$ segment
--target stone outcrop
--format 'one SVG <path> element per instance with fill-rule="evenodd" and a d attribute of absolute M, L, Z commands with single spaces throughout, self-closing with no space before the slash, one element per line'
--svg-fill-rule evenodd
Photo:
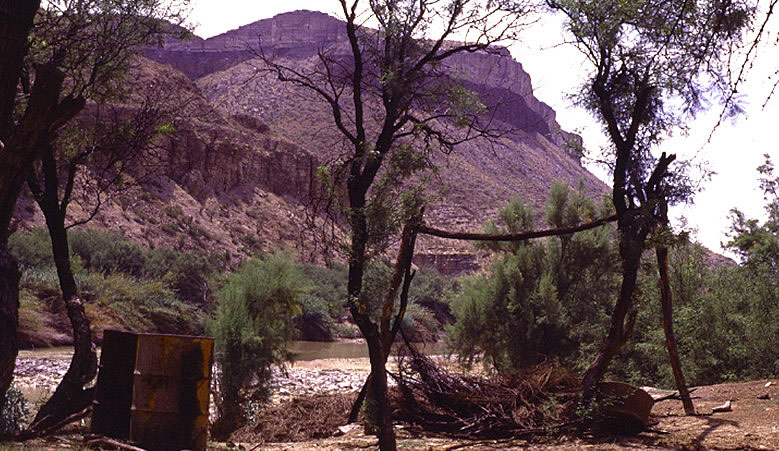
<path fill-rule="evenodd" d="M 272 18 L 258 21 L 207 39 L 196 37 L 188 40 L 166 42 L 162 48 L 152 48 L 145 51 L 144 56 L 159 62 L 170 64 L 194 79 L 228 68 L 248 59 L 255 57 L 261 48 L 275 56 L 297 59 L 306 58 L 316 54 L 318 49 L 328 47 L 345 39 L 345 30 L 340 21 L 320 12 L 303 10 L 278 15 Z"/>
<path fill-rule="evenodd" d="M 343 42 L 346 38 L 343 22 L 320 12 L 302 10 L 278 15 L 272 18 L 258 21 L 207 39 L 195 38 L 185 41 L 166 42 L 163 48 L 149 49 L 144 53 L 148 58 L 169 64 L 195 79 L 223 70 L 257 56 L 260 49 L 267 54 L 288 59 L 301 60 L 314 56 L 319 51 Z M 491 107 L 491 113 L 509 129 L 518 132 L 537 133 L 559 147 L 567 149 L 571 143 L 581 143 L 577 136 L 563 131 L 556 120 L 555 111 L 534 96 L 530 77 L 524 70 L 521 64 L 512 58 L 507 49 L 501 48 L 494 51 L 457 54 L 449 60 L 455 74 L 463 78 L 466 86 L 479 94 L 482 103 Z M 578 161 L 579 157 L 575 144 L 569 154 Z M 517 140 L 525 139 L 524 135 L 515 132 Z"/>
<path fill-rule="evenodd" d="M 208 39 L 168 40 L 162 47 L 147 49 L 145 55 L 156 62 L 143 59 L 131 77 L 131 98 L 123 99 L 123 104 L 136 104 L 150 88 L 181 101 L 180 116 L 173 125 L 173 132 L 159 138 L 162 172 L 147 184 L 116 198 L 93 220 L 93 225 L 121 230 L 130 238 L 151 246 L 167 245 L 182 249 L 203 248 L 229 256 L 233 263 L 258 251 L 270 251 L 283 247 L 295 250 L 301 258 L 317 262 L 317 232 L 307 228 L 311 223 L 311 194 L 317 191 L 315 176 L 318 164 L 339 159 L 341 138 L 332 128 L 329 110 L 308 93 L 283 83 L 269 74 L 257 74 L 256 51 L 248 47 L 261 44 L 267 53 L 284 58 L 292 64 L 317 64 L 316 52 L 328 48 L 343 52 L 344 30 L 343 22 L 319 12 L 297 11 L 252 23 Z M 433 226 L 455 230 L 476 230 L 513 196 L 519 196 L 541 212 L 551 183 L 562 178 L 576 185 L 580 179 L 586 191 L 597 195 L 607 187 L 582 168 L 576 154 L 566 151 L 565 143 L 576 136 L 562 132 L 551 108 L 533 96 L 531 78 L 505 48 L 490 52 L 459 55 L 451 60 L 453 77 L 478 94 L 500 127 L 512 133 L 487 148 L 476 142 L 466 143 L 450 156 L 431 155 L 431 161 L 439 167 L 441 173 L 430 183 L 432 203 L 426 211 L 426 221 Z M 477 270 L 483 262 L 470 244 L 420 238 L 415 263 L 434 266 L 446 274 L 456 275 Z"/>

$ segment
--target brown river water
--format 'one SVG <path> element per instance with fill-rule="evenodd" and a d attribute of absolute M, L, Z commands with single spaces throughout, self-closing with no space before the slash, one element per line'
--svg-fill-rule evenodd
<path fill-rule="evenodd" d="M 274 399 L 282 399 L 294 396 L 321 393 L 346 392 L 359 390 L 369 371 L 369 365 L 366 344 L 361 340 L 329 342 L 294 341 L 289 349 L 296 355 L 295 361 L 287 366 L 285 372 L 274 367 L 273 372 Z M 54 347 L 19 351 L 14 383 L 32 403 L 40 402 L 41 398 L 47 398 L 64 375 L 73 352 L 73 347 Z M 445 352 L 445 343 L 434 343 L 419 347 L 429 355 L 439 355 Z M 388 363 L 390 368 L 395 368 L 395 362 L 393 358 Z"/>
<path fill-rule="evenodd" d="M 326 342 L 298 341 L 292 342 L 290 349 L 295 355 L 295 361 L 310 361 L 324 359 L 355 359 L 368 358 L 367 348 L 363 340 L 351 340 L 347 341 Z M 37 359 L 70 360 L 74 349 L 70 346 L 63 346 L 59 347 L 41 348 L 29 350 L 19 350 L 18 359 Z M 424 352 L 429 355 L 437 355 L 444 354 L 446 350 L 444 342 L 419 345 Z"/>

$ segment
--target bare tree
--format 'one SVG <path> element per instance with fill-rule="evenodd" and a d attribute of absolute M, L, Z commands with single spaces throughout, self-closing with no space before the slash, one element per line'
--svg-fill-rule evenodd
<path fill-rule="evenodd" d="M 61 421 L 90 407 L 94 390 L 84 388 L 96 375 L 97 359 L 94 341 L 72 270 L 67 232 L 72 227 L 86 223 L 96 215 L 106 198 L 119 191 L 119 182 L 124 187 L 133 186 L 126 180 L 143 176 L 145 161 L 150 159 L 153 141 L 171 118 L 171 112 L 157 105 L 147 103 L 135 109 L 126 106 L 108 105 L 94 105 L 88 108 L 58 138 L 43 149 L 27 180 L 34 199 L 43 213 L 51 241 L 53 257 L 66 309 L 73 329 L 74 353 L 69 368 L 52 396 L 39 410 L 28 431 L 32 433 L 42 433 L 58 425 Z M 85 204 L 86 216 L 67 225 L 67 211 L 76 194 L 80 194 Z"/>
<path fill-rule="evenodd" d="M 370 397 L 375 407 L 380 449 L 392 449 L 396 446 L 388 398 L 385 366 L 394 333 L 403 317 L 403 307 L 395 308 L 397 293 L 404 280 L 410 282 L 409 269 L 415 234 L 413 225 L 421 215 L 421 198 L 418 194 L 401 196 L 404 180 L 431 167 L 430 154 L 435 150 L 448 153 L 465 140 L 494 137 L 476 96 L 457 82 L 447 61 L 454 55 L 471 52 L 497 52 L 493 45 L 514 37 L 521 15 L 504 13 L 521 10 L 521 5 L 513 1 L 456 0 L 449 2 L 433 0 L 371 0 L 367 2 L 340 0 L 347 40 L 346 47 L 337 46 L 320 50 L 315 65 L 302 67 L 280 62 L 260 50 L 266 70 L 273 72 L 279 79 L 311 91 L 329 107 L 335 127 L 346 143 L 346 157 L 321 174 L 330 181 L 336 196 L 345 185 L 345 222 L 350 233 L 346 244 L 349 270 L 347 287 L 349 308 L 368 345 L 371 367 Z M 363 279 L 369 258 L 381 252 L 396 233 L 406 223 L 391 287 L 378 305 L 378 312 L 374 317 L 369 300 L 372 294 L 363 292 Z"/>
<path fill-rule="evenodd" d="M 18 294 L 19 272 L 7 249 L 10 222 L 18 195 L 36 159 L 47 151 L 61 129 L 83 109 L 88 99 L 98 100 L 108 97 L 120 82 L 134 49 L 173 29 L 166 20 L 181 24 L 186 0 L 160 1 L 119 0 L 48 0 L 42 8 L 38 0 L 11 1 L 1 0 L 0 5 L 0 127 L 0 139 L 6 146 L 0 154 L 0 393 L 3 398 L 11 381 L 17 352 Z"/>

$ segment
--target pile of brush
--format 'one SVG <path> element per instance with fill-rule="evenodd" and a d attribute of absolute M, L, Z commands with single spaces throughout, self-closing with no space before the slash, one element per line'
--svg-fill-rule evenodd
<path fill-rule="evenodd" d="M 394 417 L 426 431 L 457 437 L 493 439 L 512 438 L 546 434 L 552 431 L 559 433 L 577 423 L 574 412 L 581 381 L 562 366 L 550 364 L 542 364 L 520 372 L 488 378 L 455 374 L 440 367 L 411 346 L 407 346 L 408 352 L 400 358 L 398 374 L 394 376 L 398 383 L 399 392 Z"/>

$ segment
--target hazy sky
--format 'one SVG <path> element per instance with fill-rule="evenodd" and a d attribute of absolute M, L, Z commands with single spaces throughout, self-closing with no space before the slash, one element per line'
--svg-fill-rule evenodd
<path fill-rule="evenodd" d="M 712 250 L 719 251 L 729 225 L 728 216 L 730 208 L 739 207 L 751 217 L 764 217 L 762 196 L 759 190 L 756 167 L 764 162 L 763 154 L 768 153 L 779 165 L 779 97 L 762 107 L 771 87 L 769 76 L 777 70 L 779 55 L 777 48 L 766 48 L 762 53 L 749 81 L 739 92 L 744 93 L 747 106 L 746 113 L 734 122 L 727 122 L 719 126 L 710 143 L 706 143 L 720 111 L 715 108 L 692 123 L 688 137 L 675 137 L 665 142 L 659 150 L 677 154 L 682 158 L 693 158 L 694 163 L 704 163 L 717 174 L 703 185 L 704 190 L 696 196 L 694 205 L 676 207 L 673 215 L 687 217 L 689 227 L 697 229 L 696 238 Z M 513 56 L 520 61 L 532 79 L 536 97 L 557 110 L 557 119 L 564 129 L 581 133 L 587 148 L 596 150 L 607 142 L 600 128 L 586 112 L 571 105 L 567 98 L 585 79 L 587 65 L 579 53 L 570 46 L 560 44 L 563 39 L 559 19 L 548 19 L 520 35 L 520 41 L 511 48 Z M 335 0 L 194 0 L 191 19 L 196 25 L 195 34 L 206 38 L 279 13 L 301 9 L 317 10 L 337 15 L 339 3 Z M 608 174 L 601 168 L 588 164 L 588 168 L 610 184 Z M 775 32 L 769 39 L 775 39 Z"/>

